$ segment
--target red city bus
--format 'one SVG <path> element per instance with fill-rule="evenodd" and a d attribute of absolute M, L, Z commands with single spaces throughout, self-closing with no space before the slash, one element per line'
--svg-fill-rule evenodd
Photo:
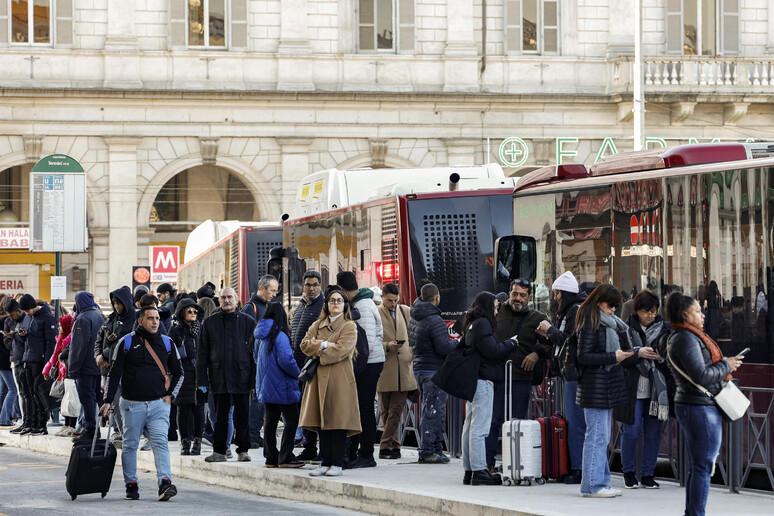
<path fill-rule="evenodd" d="M 772 407 L 774 395 L 774 306 L 769 306 L 774 285 L 774 143 L 721 143 L 684 146 L 610 156 L 587 169 L 584 165 L 564 165 L 548 167 L 531 172 L 518 181 L 513 196 L 513 236 L 501 238 L 495 246 L 499 267 L 493 271 L 495 284 L 501 289 L 513 277 L 528 277 L 540 288 L 550 288 L 553 280 L 566 271 L 572 271 L 580 282 L 614 284 L 621 292 L 633 294 L 647 287 L 664 300 L 671 291 L 680 291 L 697 299 L 705 314 L 705 331 L 720 345 L 725 356 L 732 356 L 749 346 L 744 366 L 733 374 L 752 401 L 757 417 L 748 412 L 746 451 L 755 451 L 756 442 L 766 457 L 744 455 L 744 481 L 754 468 L 764 469 L 771 480 L 772 447 L 760 437 L 774 430 Z"/>
<path fill-rule="evenodd" d="M 217 290 L 229 287 L 234 288 L 238 298 L 243 305 L 248 302 L 252 293 L 256 291 L 259 278 L 263 275 L 272 249 L 282 245 L 282 226 L 275 223 L 242 223 L 233 221 L 219 224 L 207 221 L 195 229 L 189 236 L 186 247 L 185 263 L 180 266 L 178 274 L 180 288 L 195 291 L 209 281 L 216 285 Z M 230 230 L 231 232 L 222 237 L 220 235 Z"/>
<path fill-rule="evenodd" d="M 401 303 L 411 305 L 424 284 L 435 283 L 441 291 L 441 308 L 443 318 L 452 323 L 466 310 L 476 294 L 484 290 L 492 290 L 493 243 L 496 238 L 510 233 L 512 214 L 512 187 L 503 188 L 510 180 L 498 181 L 500 188 L 422 193 L 397 194 L 284 222 L 284 243 L 286 260 L 283 266 L 285 301 L 289 308 L 295 305 L 301 293 L 301 281 L 304 270 L 320 271 L 323 285 L 335 284 L 337 273 L 347 270 L 354 272 L 361 287 L 372 287 L 394 282 L 399 283 Z"/>

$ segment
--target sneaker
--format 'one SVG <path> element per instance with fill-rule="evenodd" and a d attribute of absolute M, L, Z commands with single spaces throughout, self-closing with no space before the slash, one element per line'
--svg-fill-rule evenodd
<path fill-rule="evenodd" d="M 34 428 L 30 427 L 25 427 L 19 432 L 17 433 L 20 435 L 27 435 L 32 433 L 36 430 Z"/>
<path fill-rule="evenodd" d="M 150 439 L 144 438 L 141 442 L 139 447 L 140 451 L 149 451 L 152 449 L 149 440 Z"/>
<path fill-rule="evenodd" d="M 351 463 L 351 469 L 366 468 L 375 467 L 378 465 L 372 457 L 359 457 Z"/>
<path fill-rule="evenodd" d="M 139 491 L 138 482 L 131 482 L 126 484 L 126 492 L 125 499 L 130 500 L 138 500 L 140 496 Z"/>
<path fill-rule="evenodd" d="M 228 459 L 227 458 L 226 454 L 224 454 L 213 452 L 212 454 L 206 457 L 205 456 L 205 461 L 208 462 L 224 462 Z"/>
<path fill-rule="evenodd" d="M 233 454 L 230 448 L 227 450 L 225 455 L 228 460 L 233 459 Z"/>
<path fill-rule="evenodd" d="M 327 476 L 342 476 L 343 472 L 341 467 L 337 466 L 331 466 L 325 474 Z"/>
<path fill-rule="evenodd" d="M 444 455 L 440 455 L 436 453 L 434 453 L 429 456 L 424 458 L 420 457 L 418 462 L 421 464 L 445 464 L 449 462 L 449 458 Z"/>
<path fill-rule="evenodd" d="M 636 476 L 634 472 L 624 472 L 624 483 L 626 489 L 638 489 L 638 482 Z"/>
<path fill-rule="evenodd" d="M 251 460 L 250 456 L 248 452 L 239 452 L 238 455 L 238 459 L 236 459 L 240 462 L 250 462 Z"/>
<path fill-rule="evenodd" d="M 502 477 L 498 474 L 491 474 L 488 470 L 484 469 L 479 471 L 473 471 L 471 475 L 470 485 L 502 485 Z"/>
<path fill-rule="evenodd" d="M 267 462 L 265 464 L 265 468 L 276 468 L 279 466 L 275 463 L 271 463 Z"/>
<path fill-rule="evenodd" d="M 159 489 L 158 501 L 167 501 L 171 498 L 177 494 L 177 490 L 170 480 L 165 478 L 163 479 Z"/>
<path fill-rule="evenodd" d="M 111 441 L 111 442 L 116 449 L 118 450 L 122 449 L 122 439 L 118 438 L 120 439 L 115 439 Z"/>
<path fill-rule="evenodd" d="M 391 458 L 390 455 L 391 457 L 392 450 L 388 449 L 380 450 L 382 449 L 380 449 L 378 457 L 381 459 L 387 459 Z"/>
<path fill-rule="evenodd" d="M 464 473 L 463 480 L 463 484 L 466 485 L 471 485 L 472 471 L 467 471 L 467 469 Z"/>
<path fill-rule="evenodd" d="M 47 427 L 43 426 L 35 429 L 29 434 L 32 435 L 37 436 L 42 435 L 48 435 Z"/>
<path fill-rule="evenodd" d="M 641 483 L 644 488 L 649 489 L 658 489 L 660 488 L 660 484 L 658 484 L 655 480 L 653 476 L 643 476 L 641 480 Z"/>
<path fill-rule="evenodd" d="M 10 429 L 10 433 L 15 434 L 19 434 L 28 427 L 22 424 L 11 430 Z"/>
<path fill-rule="evenodd" d="M 331 467 L 325 466 L 319 466 L 319 467 L 309 472 L 310 477 L 311 476 L 321 476 L 326 475 L 330 468 Z"/>
<path fill-rule="evenodd" d="M 317 451 L 313 449 L 304 449 L 297 457 L 298 460 L 304 462 L 310 462 L 314 461 L 314 459 L 318 457 Z"/>
<path fill-rule="evenodd" d="M 59 431 L 54 434 L 55 436 L 60 437 L 66 436 L 69 431 L 73 429 L 65 424 Z"/>
<path fill-rule="evenodd" d="M 564 477 L 563 482 L 568 485 L 573 484 L 580 484 L 582 479 L 582 470 L 572 470 Z"/>
<path fill-rule="evenodd" d="M 73 439 L 72 437 L 72 442 L 75 443 L 92 442 L 94 437 L 94 433 L 92 432 L 85 432 L 78 435 L 74 435 Z"/>
<path fill-rule="evenodd" d="M 610 498 L 617 497 L 622 495 L 622 490 L 612 488 L 608 486 L 594 493 L 588 494 L 582 493 L 583 497 L 602 498 Z"/>
<path fill-rule="evenodd" d="M 305 447 L 306 443 L 306 439 L 302 437 L 302 438 L 294 440 L 294 447 Z"/>
<path fill-rule="evenodd" d="M 298 468 L 302 467 L 306 464 L 305 463 L 296 458 L 293 458 L 279 465 L 280 468 Z"/>
<path fill-rule="evenodd" d="M 205 432 L 202 437 L 202 442 L 207 445 L 209 446 L 213 446 L 213 435 Z"/>

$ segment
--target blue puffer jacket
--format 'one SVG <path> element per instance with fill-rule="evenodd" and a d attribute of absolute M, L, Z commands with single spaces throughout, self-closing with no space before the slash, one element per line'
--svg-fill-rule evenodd
<path fill-rule="evenodd" d="M 279 332 L 273 345 L 265 339 L 274 324 L 273 320 L 261 319 L 256 326 L 254 334 L 256 340 L 254 354 L 257 362 L 256 377 L 256 394 L 259 402 L 283 405 L 297 403 L 301 400 L 301 394 L 299 389 L 298 376 L 300 372 L 292 351 L 289 338 L 284 332 Z"/>

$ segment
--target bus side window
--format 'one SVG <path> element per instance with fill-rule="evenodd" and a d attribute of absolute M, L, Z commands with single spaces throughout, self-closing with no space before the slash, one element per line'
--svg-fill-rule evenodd
<path fill-rule="evenodd" d="M 534 282 L 536 275 L 536 242 L 534 238 L 523 236 L 514 235 L 499 238 L 495 243 L 496 266 L 494 270 L 494 278 L 495 292 L 508 291 L 512 279 L 522 278 Z"/>

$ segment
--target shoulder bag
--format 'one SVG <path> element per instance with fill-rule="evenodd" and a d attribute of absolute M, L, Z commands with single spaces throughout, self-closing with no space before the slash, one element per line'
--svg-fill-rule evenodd
<path fill-rule="evenodd" d="M 674 369 L 695 386 L 698 390 L 711 399 L 712 399 L 718 408 L 729 421 L 736 421 L 744 415 L 750 405 L 750 401 L 732 381 L 723 382 L 723 387 L 719 393 L 713 396 L 708 390 L 694 381 L 674 363 L 669 352 L 670 347 L 668 345 L 667 350 L 667 355 Z"/>
<path fill-rule="evenodd" d="M 319 364 L 319 357 L 309 357 L 300 372 L 298 377 L 299 381 L 303 382 L 307 382 L 311 380 L 315 375 Z"/>
<path fill-rule="evenodd" d="M 451 395 L 468 401 L 472 401 L 476 391 L 480 361 L 480 355 L 474 346 L 467 347 L 464 342 L 447 355 L 444 362 L 440 368 L 434 375 L 431 380 L 440 388 Z"/>

